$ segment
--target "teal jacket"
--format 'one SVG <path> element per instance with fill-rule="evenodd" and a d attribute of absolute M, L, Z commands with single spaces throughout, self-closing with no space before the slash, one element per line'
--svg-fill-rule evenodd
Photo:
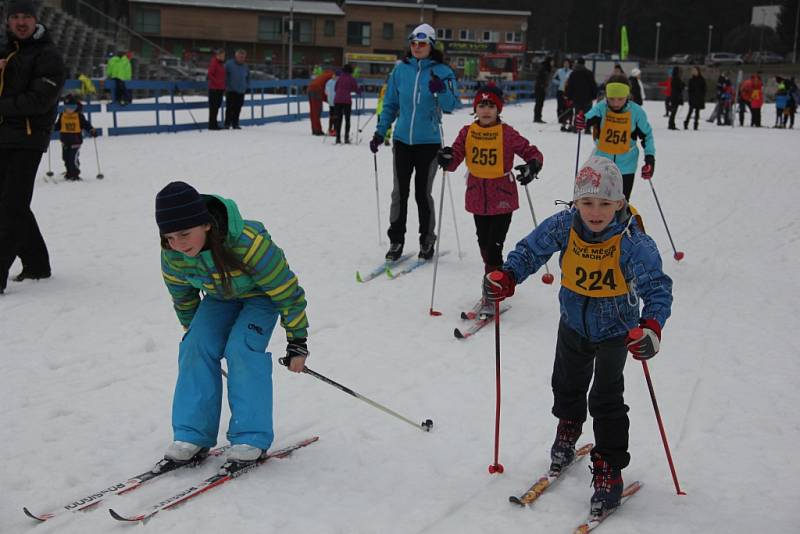
<path fill-rule="evenodd" d="M 632 174 L 636 172 L 639 155 L 639 150 L 635 140 L 640 139 L 645 155 L 655 156 L 656 150 L 652 130 L 644 110 L 636 103 L 629 101 L 622 108 L 621 112 L 631 111 L 631 134 L 629 144 L 630 148 L 627 152 L 619 155 L 612 155 L 595 148 L 594 154 L 613 160 L 617 165 L 622 174 Z M 601 127 L 608 110 L 608 103 L 604 100 L 594 105 L 586 115 L 587 128 L 593 126 Z"/>
<path fill-rule="evenodd" d="M 246 272 L 238 270 L 231 271 L 231 294 L 227 296 L 209 250 L 204 250 L 194 258 L 178 252 L 164 249 L 161 253 L 162 275 L 171 296 L 180 323 L 185 327 L 190 324 L 200 303 L 200 291 L 215 298 L 226 300 L 267 296 L 281 317 L 281 322 L 289 341 L 300 338 L 307 338 L 306 300 L 304 291 L 288 264 L 281 249 L 274 242 L 261 222 L 242 219 L 235 202 L 213 195 L 202 195 L 210 212 L 217 223 L 227 227 L 226 247 L 247 267 Z"/>

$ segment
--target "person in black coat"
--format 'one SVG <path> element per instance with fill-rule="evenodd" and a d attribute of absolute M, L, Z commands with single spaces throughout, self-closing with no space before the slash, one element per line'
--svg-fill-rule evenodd
<path fill-rule="evenodd" d="M 598 91 L 593 72 L 587 69 L 583 58 L 578 58 L 575 67 L 569 77 L 565 89 L 565 93 L 567 97 L 573 104 L 575 114 L 586 113 L 591 109 L 593 102 L 597 98 Z"/>
<path fill-rule="evenodd" d="M 704 109 L 705 105 L 706 83 L 698 67 L 695 66 L 691 68 L 691 76 L 688 85 L 689 110 L 684 122 L 684 129 L 687 129 L 693 112 L 694 112 L 694 130 L 698 130 L 699 114 L 700 110 Z"/>
<path fill-rule="evenodd" d="M 670 107 L 669 124 L 668 128 L 671 130 L 677 130 L 675 123 L 675 116 L 679 107 L 684 103 L 683 97 L 684 83 L 681 78 L 679 67 L 675 66 L 672 71 L 672 76 L 670 80 L 670 94 L 669 99 Z"/>
<path fill-rule="evenodd" d="M 14 280 L 46 278 L 50 276 L 49 254 L 33 213 L 30 208 L 36 174 L 43 152 L 47 149 L 55 118 L 58 99 L 65 77 L 63 60 L 43 25 L 37 23 L 37 15 L 32 2 L 12 0 L 6 4 L 7 42 L 0 50 L 0 71 L 3 81 L 0 85 L 0 293 L 4 293 L 10 267 L 18 255 L 22 263 L 22 271 Z"/>
<path fill-rule="evenodd" d="M 536 77 L 534 91 L 535 89 L 534 123 L 545 123 L 542 119 L 542 111 L 552 69 L 552 58 L 548 56 L 542 62 Z"/>
<path fill-rule="evenodd" d="M 644 91 L 641 79 L 641 72 L 639 68 L 633 68 L 631 71 L 631 75 L 629 78 L 629 83 L 631 88 L 630 95 L 630 100 L 641 106 L 643 105 L 644 95 Z"/>

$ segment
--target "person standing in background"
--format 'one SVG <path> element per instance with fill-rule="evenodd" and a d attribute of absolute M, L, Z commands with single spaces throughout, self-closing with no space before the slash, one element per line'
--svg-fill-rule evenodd
<path fill-rule="evenodd" d="M 691 67 L 691 76 L 688 85 L 689 110 L 684 122 L 684 129 L 688 129 L 689 122 L 694 111 L 694 130 L 698 130 L 699 116 L 700 110 L 704 109 L 705 105 L 706 83 L 698 67 Z"/>
<path fill-rule="evenodd" d="M 207 72 L 208 88 L 209 117 L 208 130 L 220 130 L 217 118 L 225 90 L 226 74 L 224 65 L 225 57 L 225 53 L 224 49 L 220 48 L 215 50 L 211 58 Z"/>
<path fill-rule="evenodd" d="M 542 62 L 536 77 L 534 90 L 535 94 L 534 117 L 534 122 L 539 123 L 546 123 L 542 119 L 542 111 L 551 72 L 552 72 L 552 59 L 549 55 Z"/>
<path fill-rule="evenodd" d="M 684 104 L 683 97 L 683 90 L 685 85 L 681 78 L 679 66 L 672 69 L 672 73 L 670 81 L 669 114 L 668 129 L 673 130 L 677 130 L 675 123 L 675 116 L 680 106 Z"/>
<path fill-rule="evenodd" d="M 343 119 L 345 123 L 345 128 L 344 143 L 349 145 L 350 141 L 349 137 L 351 125 L 352 100 L 351 93 L 361 94 L 362 90 L 355 79 L 352 75 L 353 69 L 351 65 L 348 64 L 343 67 L 341 76 L 338 77 L 335 86 L 334 102 L 336 110 L 335 131 L 336 129 L 336 144 L 342 143 L 341 129 Z"/>
<path fill-rule="evenodd" d="M 642 107 L 645 96 L 645 93 L 643 85 L 641 81 L 641 72 L 639 68 L 633 68 L 631 71 L 631 75 L 629 78 L 630 88 L 631 86 L 630 100 Z"/>
<path fill-rule="evenodd" d="M 307 92 L 309 103 L 309 114 L 312 130 L 312 135 L 324 135 L 321 123 L 322 102 L 326 99 L 325 90 L 325 85 L 334 75 L 333 70 L 326 70 L 316 75 L 309 85 Z"/>
<path fill-rule="evenodd" d="M 240 113 L 243 105 L 245 94 L 249 86 L 250 78 L 249 66 L 245 63 L 247 55 L 245 49 L 238 49 L 235 53 L 235 57 L 226 61 L 225 66 L 226 106 L 225 129 L 241 129 L 239 122 Z"/>
<path fill-rule="evenodd" d="M 557 89 L 557 119 L 561 126 L 561 131 L 568 131 L 568 126 L 571 119 L 571 110 L 567 103 L 567 99 L 565 95 L 566 84 L 572 71 L 572 61 L 566 58 L 563 63 L 562 68 L 558 69 L 553 77 L 553 81 L 556 85 Z"/>

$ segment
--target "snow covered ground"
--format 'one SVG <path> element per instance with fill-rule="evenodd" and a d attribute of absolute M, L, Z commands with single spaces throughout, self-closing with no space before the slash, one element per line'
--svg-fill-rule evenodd
<path fill-rule="evenodd" d="M 463 209 L 463 173 L 451 175 L 463 260 L 458 259 L 450 202 L 446 198 L 441 247 L 451 252 L 441 260 L 434 306 L 445 315 L 429 317 L 432 267 L 392 282 L 383 277 L 364 285 L 356 284 L 354 270 L 370 268 L 383 257 L 391 178 L 391 151 L 385 147 L 378 153 L 382 245 L 378 244 L 373 160 L 365 144 L 335 147 L 311 135 L 307 121 L 228 131 L 99 138 L 105 180 L 97 181 L 92 144 L 83 145 L 83 183 L 38 183 L 33 206 L 50 249 L 54 276 L 47 281 L 12 283 L 0 301 L 0 434 L 5 453 L 0 466 L 0 533 L 120 533 L 131 527 L 113 522 L 106 508 L 132 513 L 212 473 L 216 462 L 170 476 L 125 496 L 110 498 L 94 511 L 62 516 L 39 526 L 22 514 L 23 505 L 42 512 L 149 469 L 171 440 L 170 415 L 180 329 L 160 277 L 153 195 L 169 181 L 178 179 L 237 200 L 244 216 L 265 222 L 307 291 L 311 326 L 309 367 L 416 421 L 433 418 L 434 432 L 425 434 L 317 380 L 274 366 L 276 447 L 316 434 L 321 441 L 287 459 L 277 460 L 182 507 L 162 513 L 146 526 L 149 532 L 417 533 L 570 532 L 585 516 L 591 491 L 585 462 L 575 468 L 531 509 L 510 508 L 508 495 L 523 491 L 546 467 L 555 427 L 549 382 L 558 316 L 557 289 L 530 278 L 510 301 L 514 309 L 502 316 L 503 405 L 500 458 L 507 472 L 491 476 L 494 414 L 494 335 L 489 327 L 467 342 L 452 338 L 459 312 L 477 299 L 482 271 L 471 218 Z M 796 336 L 797 266 L 800 262 L 800 197 L 792 184 L 798 131 L 717 128 L 703 121 L 700 131 L 667 131 L 661 102 L 648 105 L 658 151 L 654 183 L 683 261 L 676 263 L 649 187 L 637 177 L 632 199 L 660 247 L 675 290 L 674 314 L 663 331 L 662 351 L 649 365 L 681 484 L 688 496 L 676 497 L 640 364 L 632 359 L 626 370 L 626 399 L 631 408 L 631 463 L 623 477 L 646 482 L 643 490 L 601 529 L 611 533 L 679 533 L 794 531 L 799 463 L 793 459 L 800 434 L 797 418 L 800 345 Z M 529 186 L 539 220 L 557 211 L 552 200 L 571 198 L 577 136 L 531 123 L 531 104 L 508 107 L 502 115 L 546 154 L 541 179 Z M 533 227 L 524 198 L 508 235 L 507 251 Z M 448 143 L 470 118 L 464 109 L 444 120 Z M 285 349 L 284 333 L 278 326 L 269 349 L 279 356 Z M 415 251 L 416 210 L 411 202 L 408 244 Z M 589 139 L 583 139 L 581 159 L 589 155 Z M 772 125 L 772 106 L 768 106 L 763 123 Z M 544 117 L 556 116 L 551 101 Z"/>

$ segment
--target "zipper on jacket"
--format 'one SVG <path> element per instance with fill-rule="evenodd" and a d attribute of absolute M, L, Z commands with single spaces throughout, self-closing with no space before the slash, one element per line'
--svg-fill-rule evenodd
<path fill-rule="evenodd" d="M 25 119 L 26 127 L 26 131 L 28 136 L 32 135 L 32 131 L 29 119 L 27 116 Z"/>
<path fill-rule="evenodd" d="M 419 97 L 419 91 L 418 87 L 420 75 L 421 75 L 422 63 L 417 59 L 417 73 L 415 79 L 414 87 L 414 91 L 412 97 L 412 112 L 410 125 L 409 132 L 409 145 L 413 145 L 413 128 L 415 120 L 416 109 L 417 105 L 417 101 Z"/>

